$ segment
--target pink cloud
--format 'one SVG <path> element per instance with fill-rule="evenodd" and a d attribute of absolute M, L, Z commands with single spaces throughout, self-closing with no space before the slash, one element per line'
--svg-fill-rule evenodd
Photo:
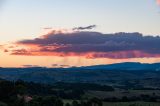
<path fill-rule="evenodd" d="M 160 37 L 148 36 L 143 36 L 142 34 L 138 33 L 123 33 L 107 34 L 103 34 L 99 32 L 81 31 L 76 31 L 68 33 L 66 33 L 63 31 L 56 31 L 54 30 L 49 33 L 40 37 L 32 39 L 27 39 L 19 41 L 15 43 L 16 46 L 5 48 L 10 54 L 15 55 L 19 55 L 40 56 L 57 56 L 61 57 L 72 56 L 82 56 L 88 58 L 106 58 L 119 59 L 134 58 L 155 57 L 160 57 L 160 51 L 159 47 L 160 43 Z"/>

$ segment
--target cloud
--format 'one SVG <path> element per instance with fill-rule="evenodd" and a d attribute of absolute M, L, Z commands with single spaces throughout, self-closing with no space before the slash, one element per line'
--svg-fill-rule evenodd
<path fill-rule="evenodd" d="M 56 68 L 63 67 L 70 67 L 70 65 L 62 65 L 56 64 L 52 64 L 52 67 L 56 67 L 54 68 L 58 67 Z"/>
<path fill-rule="evenodd" d="M 9 52 L 6 48 L 4 51 L 5 52 Z"/>
<path fill-rule="evenodd" d="M 35 65 L 22 65 L 22 67 L 28 68 L 41 67 L 43 66 Z"/>
<path fill-rule="evenodd" d="M 5 45 L 0 45 L 0 52 L 1 50 L 4 51 L 5 47 Z"/>
<path fill-rule="evenodd" d="M 88 58 L 110 58 L 114 59 L 131 58 L 155 57 L 160 57 L 160 47 L 159 49 L 160 42 L 160 38 L 159 36 L 153 37 L 155 36 L 143 36 L 142 34 L 138 33 L 125 33 L 105 34 L 99 32 L 83 31 L 76 31 L 68 33 L 64 33 L 60 31 L 52 31 L 52 32 L 34 39 L 27 39 L 19 41 L 14 44 L 18 45 L 14 48 L 8 48 L 7 50 L 13 55 L 21 55 L 42 56 L 59 56 L 63 57 L 68 56 L 82 56 Z"/>
<path fill-rule="evenodd" d="M 42 29 L 48 30 L 51 30 L 53 28 L 51 27 L 46 27 Z"/>
<path fill-rule="evenodd" d="M 3 48 L 3 45 L 0 45 L 0 48 Z"/>
<path fill-rule="evenodd" d="M 32 55 L 32 52 L 30 51 L 25 50 L 27 49 L 15 49 L 17 50 L 12 50 L 12 55 Z"/>
<path fill-rule="evenodd" d="M 88 25 L 90 26 L 82 27 L 76 27 L 72 29 L 74 30 L 85 30 L 92 29 L 96 27 L 96 25 Z"/>

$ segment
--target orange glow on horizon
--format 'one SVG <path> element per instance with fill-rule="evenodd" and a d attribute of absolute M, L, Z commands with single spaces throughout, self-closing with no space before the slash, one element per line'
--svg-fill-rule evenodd
<path fill-rule="evenodd" d="M 120 50 L 114 51 L 114 50 L 103 52 L 89 50 L 83 51 L 82 49 L 83 52 L 70 49 L 65 51 L 64 48 L 72 46 L 72 44 L 56 44 L 48 43 L 43 45 L 43 42 L 33 42 L 32 43 L 33 39 L 27 41 L 29 41 L 29 43 L 17 42 L 11 44 L 1 45 L 0 46 L 0 58 L 4 61 L 0 61 L 0 66 L 5 67 L 20 67 L 24 65 L 30 65 L 50 67 L 55 67 L 51 65 L 53 64 L 57 64 L 59 66 L 87 66 L 91 65 L 108 64 L 118 63 L 125 62 L 134 62 L 149 63 L 153 63 L 160 62 L 160 54 L 156 53 L 158 54 L 137 50 L 124 50 L 118 51 Z M 45 38 L 49 38 L 50 36 L 48 35 L 64 34 L 73 33 L 66 30 L 52 30 L 46 34 L 34 39 L 34 41 L 38 39 L 45 41 Z M 60 48 L 59 52 L 57 49 L 59 49 Z M 75 47 L 77 47 L 76 45 L 75 43 Z"/>
<path fill-rule="evenodd" d="M 51 51 L 41 51 L 37 48 L 25 49 L 12 50 L 10 53 L 12 54 L 10 55 L 21 55 L 26 56 L 24 55 L 33 56 L 51 56 L 68 57 L 83 57 L 89 59 L 102 58 L 119 59 L 137 58 L 152 58 L 152 57 L 156 58 L 160 57 L 160 54 L 151 54 L 140 51 L 139 50 L 127 51 L 110 52 L 79 52 L 81 53 L 75 52 L 57 52 L 55 51 L 54 53 L 54 48 L 57 48 L 55 47 L 54 46 L 52 50 L 51 48 Z M 34 47 L 33 45 L 32 47 Z"/>
<path fill-rule="evenodd" d="M 57 64 L 57 66 L 65 65 L 72 66 L 87 66 L 94 65 L 109 64 L 125 62 L 133 62 L 150 63 L 155 63 L 160 62 L 160 58 L 138 58 L 122 59 L 116 59 L 102 58 L 98 58 L 94 59 L 82 57 L 67 57 L 51 56 L 25 56 L 13 55 L 9 55 L 5 53 L 0 52 L 0 56 L 1 60 L 0 63 L 0 67 L 22 67 L 22 65 L 33 65 L 49 67 L 54 67 L 53 64 Z"/>

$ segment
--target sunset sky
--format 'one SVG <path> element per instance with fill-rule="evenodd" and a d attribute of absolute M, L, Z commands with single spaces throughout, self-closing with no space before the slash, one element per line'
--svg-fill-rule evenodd
<path fill-rule="evenodd" d="M 123 62 L 134 62 L 151 63 L 160 62 L 160 36 L 160 0 L 0 0 L 0 62 L 0 67 L 11 67 L 34 66 L 59 67 L 76 66 L 80 66 L 104 64 L 109 64 Z"/>

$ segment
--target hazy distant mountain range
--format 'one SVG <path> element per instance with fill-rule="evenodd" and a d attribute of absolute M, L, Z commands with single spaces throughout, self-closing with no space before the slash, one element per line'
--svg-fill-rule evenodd
<path fill-rule="evenodd" d="M 152 70 L 159 71 L 160 69 L 160 63 L 149 64 L 145 63 L 144 64 L 140 63 L 132 62 L 126 62 L 124 63 L 119 63 L 107 65 L 100 65 L 90 66 L 84 67 L 82 68 L 89 69 L 94 69 L 92 70 L 97 69 L 112 70 Z"/>
<path fill-rule="evenodd" d="M 69 82 L 88 82 L 101 83 L 106 84 L 104 83 L 115 85 L 121 85 L 126 81 L 131 81 L 129 80 L 135 81 L 135 80 L 143 83 L 147 80 L 147 84 L 149 84 L 145 86 L 149 86 L 150 82 L 148 80 L 150 80 L 152 85 L 153 84 L 157 86 L 160 86 L 160 83 L 157 81 L 160 80 L 160 63 L 150 64 L 145 64 L 137 63 L 127 62 L 125 63 L 120 63 L 108 65 L 101 65 L 91 66 L 81 67 L 61 68 L 48 68 L 42 67 L 22 68 L 0 68 L 0 78 L 6 79 L 9 80 L 16 80 L 21 79 L 21 80 L 37 82 L 42 83 L 53 83 L 58 81 Z"/>

